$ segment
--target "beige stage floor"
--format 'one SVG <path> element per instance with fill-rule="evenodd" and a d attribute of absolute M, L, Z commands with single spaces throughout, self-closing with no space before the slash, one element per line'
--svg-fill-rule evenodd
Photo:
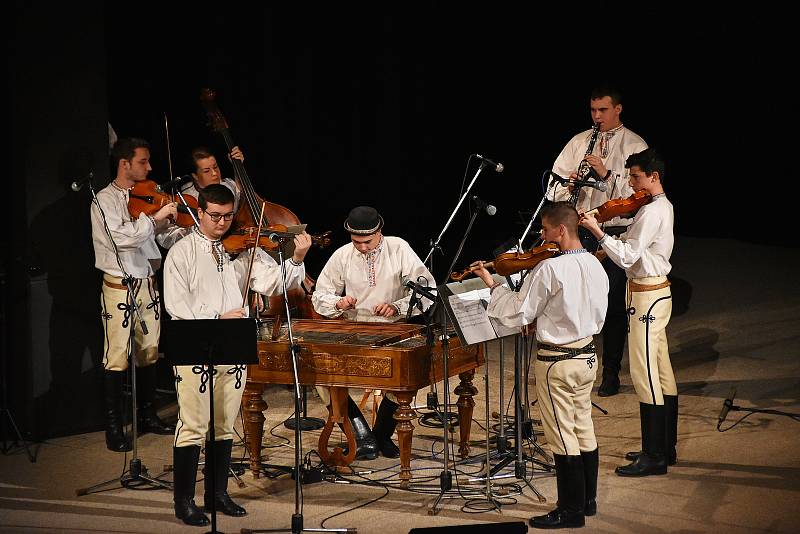
<path fill-rule="evenodd" d="M 800 413 L 800 286 L 792 282 L 800 266 L 800 250 L 741 244 L 735 241 L 679 238 L 674 257 L 675 314 L 668 330 L 680 397 L 678 464 L 664 476 L 639 479 L 619 478 L 612 472 L 627 451 L 639 448 L 638 404 L 624 363 L 622 392 L 613 398 L 593 399 L 610 413 L 593 412 L 600 449 L 600 472 L 597 515 L 587 519 L 586 532 L 798 532 L 800 523 L 800 424 L 792 418 L 756 413 L 725 433 L 717 432 L 717 420 L 724 398 L 736 387 L 736 405 Z M 102 432 L 53 439 L 35 446 L 36 462 L 30 464 L 22 448 L 0 458 L 0 532 L 204 532 L 209 530 L 185 526 L 174 518 L 170 491 L 122 489 L 116 482 L 106 491 L 77 498 L 74 490 L 121 476 L 126 456 L 106 451 Z M 324 526 L 357 528 L 360 533 L 407 533 L 410 528 L 524 520 L 552 509 L 555 501 L 555 479 L 539 468 L 531 482 L 549 501 L 541 505 L 527 487 L 521 496 L 501 496 L 502 512 L 484 511 L 486 502 L 466 480 L 481 469 L 479 456 L 455 467 L 461 496 L 454 490 L 437 516 L 427 514 L 437 494 L 441 452 L 440 430 L 416 425 L 412 466 L 418 484 L 416 492 L 358 484 L 323 482 L 303 486 L 305 527 L 318 528 L 327 517 Z M 219 516 L 219 529 L 231 533 L 242 529 L 288 528 L 294 508 L 294 483 L 287 475 L 255 479 L 247 470 L 242 490 L 231 480 L 229 491 L 250 513 L 242 519 Z M 292 465 L 292 433 L 280 424 L 292 413 L 291 396 L 288 389 L 276 385 L 267 389 L 267 429 L 278 426 L 264 438 L 270 464 Z M 154 475 L 171 462 L 171 437 L 146 435 L 139 439 L 140 457 Z M 365 480 L 396 481 L 397 462 L 382 458 L 358 464 Z M 473 441 L 485 438 L 485 389 L 480 369 L 474 383 L 479 389 L 472 428 Z M 497 345 L 490 346 L 490 411 L 499 411 Z M 514 380 L 510 345 L 506 351 L 505 393 L 508 397 Z M 494 491 L 514 493 L 520 481 L 510 478 L 494 481 Z M 304 453 L 316 447 L 318 431 L 305 433 Z M 309 415 L 323 416 L 324 408 L 312 397 Z M 745 412 L 731 411 L 723 428 L 740 419 Z M 474 443 L 472 455 L 486 455 L 482 444 Z M 161 415 L 174 416 L 175 406 L 170 404 Z M 202 482 L 198 484 L 198 500 L 202 500 Z"/>

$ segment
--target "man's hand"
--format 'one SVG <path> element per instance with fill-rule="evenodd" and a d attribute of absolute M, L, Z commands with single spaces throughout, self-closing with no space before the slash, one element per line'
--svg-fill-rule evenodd
<path fill-rule="evenodd" d="M 236 308 L 222 314 L 219 318 L 222 319 L 227 319 L 246 318 L 246 310 L 243 308 Z"/>
<path fill-rule="evenodd" d="M 153 215 L 153 219 L 158 223 L 167 220 L 174 221 L 177 217 L 177 203 L 172 202 L 167 204 L 162 207 Z"/>
<path fill-rule="evenodd" d="M 600 227 L 595 217 L 594 213 L 592 211 L 583 214 L 579 222 L 580 225 L 588 229 L 597 239 L 602 239 L 604 232 Z"/>
<path fill-rule="evenodd" d="M 293 260 L 297 263 L 301 263 L 306 255 L 312 244 L 312 240 L 310 235 L 306 232 L 297 235 L 294 239 L 295 248 L 293 256 Z"/>
<path fill-rule="evenodd" d="M 354 308 L 358 300 L 350 296 L 344 296 L 337 302 L 335 306 L 338 310 L 343 311 L 349 310 Z"/>
<path fill-rule="evenodd" d="M 376 306 L 373 310 L 374 315 L 379 316 L 388 317 L 392 317 L 398 314 L 398 311 L 393 304 L 383 303 Z"/>
<path fill-rule="evenodd" d="M 608 172 L 608 170 L 605 166 L 601 158 L 596 155 L 591 154 L 585 157 L 585 159 L 589 164 L 592 168 L 596 174 L 599 180 L 603 180 Z"/>
<path fill-rule="evenodd" d="M 244 157 L 243 153 L 238 146 L 235 146 L 231 151 L 229 155 L 230 160 L 235 159 L 243 163 L 244 161 Z"/>
<path fill-rule="evenodd" d="M 491 274 L 484 266 L 483 261 L 478 261 L 471 264 L 469 268 L 479 267 L 473 271 L 477 276 L 483 280 L 487 287 L 492 287 L 495 283 L 495 282 Z"/>

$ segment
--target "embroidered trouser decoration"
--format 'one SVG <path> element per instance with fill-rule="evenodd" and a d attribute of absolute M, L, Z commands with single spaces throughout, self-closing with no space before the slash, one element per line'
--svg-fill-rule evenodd
<path fill-rule="evenodd" d="M 145 279 L 134 279 L 133 290 L 140 312 L 148 330 L 147 334 L 143 333 L 140 323 L 128 298 L 128 291 L 121 283 L 121 279 L 108 275 L 104 275 L 101 287 L 101 315 L 104 332 L 104 349 L 103 364 L 106 371 L 125 371 L 128 367 L 128 355 L 130 347 L 130 328 L 133 323 L 136 352 L 135 356 L 137 368 L 154 364 L 158 358 L 158 344 L 160 333 L 159 309 L 160 305 L 160 296 L 153 278 Z"/>
<path fill-rule="evenodd" d="M 666 331 L 666 327 L 671 318 L 672 302 L 669 286 L 649 291 L 631 291 L 629 286 L 627 297 L 629 313 L 629 328 L 628 341 L 631 377 L 639 401 L 646 404 L 664 405 L 664 395 L 677 395 L 677 388 L 670 359 Z M 655 285 L 666 281 L 666 277 L 652 277 L 635 280 L 640 284 Z"/>
<path fill-rule="evenodd" d="M 175 436 L 175 447 L 184 447 L 202 444 L 209 439 L 207 435 L 210 425 L 210 399 L 208 366 L 174 366 L 179 413 Z M 239 412 L 247 373 L 246 365 L 221 365 L 214 367 L 213 387 L 214 401 L 214 429 L 216 441 L 234 439 L 234 425 Z"/>
<path fill-rule="evenodd" d="M 591 389 L 596 377 L 597 363 L 595 354 L 584 354 L 559 361 L 544 361 L 537 359 L 535 366 L 536 387 L 543 428 L 546 440 L 552 452 L 559 455 L 578 455 L 582 452 L 588 452 L 598 448 L 591 415 Z M 547 358 L 559 353 L 539 349 L 538 356 Z M 586 345 L 587 341 L 583 340 L 565 347 L 577 348 Z"/>

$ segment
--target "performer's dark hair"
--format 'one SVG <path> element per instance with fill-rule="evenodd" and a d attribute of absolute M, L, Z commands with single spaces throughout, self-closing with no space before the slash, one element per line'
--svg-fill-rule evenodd
<path fill-rule="evenodd" d="M 191 157 L 193 168 L 197 170 L 198 161 L 202 159 L 206 159 L 214 156 L 209 150 L 208 148 L 201 146 L 193 148 L 191 152 Z"/>
<path fill-rule="evenodd" d="M 637 166 L 648 175 L 652 175 L 654 172 L 658 172 L 661 183 L 664 184 L 665 164 L 664 160 L 661 156 L 654 148 L 649 148 L 645 150 L 631 155 L 626 160 L 625 167 L 629 168 Z"/>
<path fill-rule="evenodd" d="M 557 225 L 563 224 L 572 235 L 577 235 L 579 216 L 575 208 L 569 202 L 561 201 L 548 204 L 542 209 L 541 216 L 542 219 L 547 219 L 550 224 Z"/>
<path fill-rule="evenodd" d="M 211 184 L 199 191 L 198 200 L 199 207 L 206 211 L 208 203 L 218 204 L 216 205 L 234 204 L 235 199 L 232 191 L 228 187 L 221 184 Z"/>
<path fill-rule="evenodd" d="M 599 86 L 592 89 L 590 98 L 591 100 L 600 99 L 606 96 L 610 96 L 613 105 L 615 106 L 622 103 L 622 93 L 617 89 L 613 87 L 609 86 Z"/>
<path fill-rule="evenodd" d="M 116 170 L 121 159 L 129 161 L 133 159 L 137 148 L 144 148 L 150 151 L 150 146 L 148 142 L 139 138 L 122 138 L 117 141 L 112 148 L 111 155 L 112 168 Z"/>

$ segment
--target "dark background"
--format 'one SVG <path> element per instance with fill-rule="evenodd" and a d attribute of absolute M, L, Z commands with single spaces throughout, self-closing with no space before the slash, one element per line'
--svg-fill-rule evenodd
<path fill-rule="evenodd" d="M 174 175 L 190 172 L 189 149 L 204 144 L 222 157 L 223 140 L 208 128 L 199 99 L 200 88 L 211 87 L 246 158 L 245 165 L 259 195 L 292 209 L 313 233 L 333 229 L 337 246 L 349 239 L 340 226 L 350 208 L 364 204 L 376 206 L 386 220 L 385 233 L 404 237 L 423 258 L 458 200 L 463 181 L 472 179 L 478 165 L 468 155 L 478 152 L 506 165 L 504 174 L 482 173 L 473 191 L 498 208 L 496 217 L 479 216 L 458 266 L 489 256 L 497 244 L 520 234 L 541 197 L 540 178 L 572 135 L 591 126 L 588 95 L 592 87 L 609 82 L 624 91 L 623 123 L 663 153 L 667 161 L 666 190 L 676 209 L 676 234 L 790 246 L 798 245 L 791 208 L 793 153 L 776 150 L 785 138 L 775 125 L 793 120 L 788 91 L 791 68 L 769 66 L 788 51 L 792 35 L 772 28 L 780 14 L 699 12 L 695 9 L 641 9 L 601 3 L 545 11 L 517 7 L 468 8 L 442 3 L 322 7 L 311 4 L 296 8 L 220 4 L 211 11 L 191 5 L 165 13 L 165 3 L 86 3 L 54 6 L 16 2 L 8 44 L 11 148 L 8 190 L 15 200 L 3 239 L 7 342 L 12 403 L 26 433 L 39 437 L 95 428 L 102 408 L 98 385 L 101 334 L 98 307 L 99 274 L 93 267 L 87 192 L 71 193 L 69 183 L 92 170 L 98 190 L 108 182 L 107 121 L 120 137 L 139 136 L 152 142 L 152 179 L 162 182 L 169 176 L 163 114 L 168 114 Z M 441 278 L 465 229 L 469 214 L 462 208 L 443 241 L 445 255 L 436 257 L 435 274 Z M 307 265 L 314 277 L 331 250 L 310 252 Z"/>

